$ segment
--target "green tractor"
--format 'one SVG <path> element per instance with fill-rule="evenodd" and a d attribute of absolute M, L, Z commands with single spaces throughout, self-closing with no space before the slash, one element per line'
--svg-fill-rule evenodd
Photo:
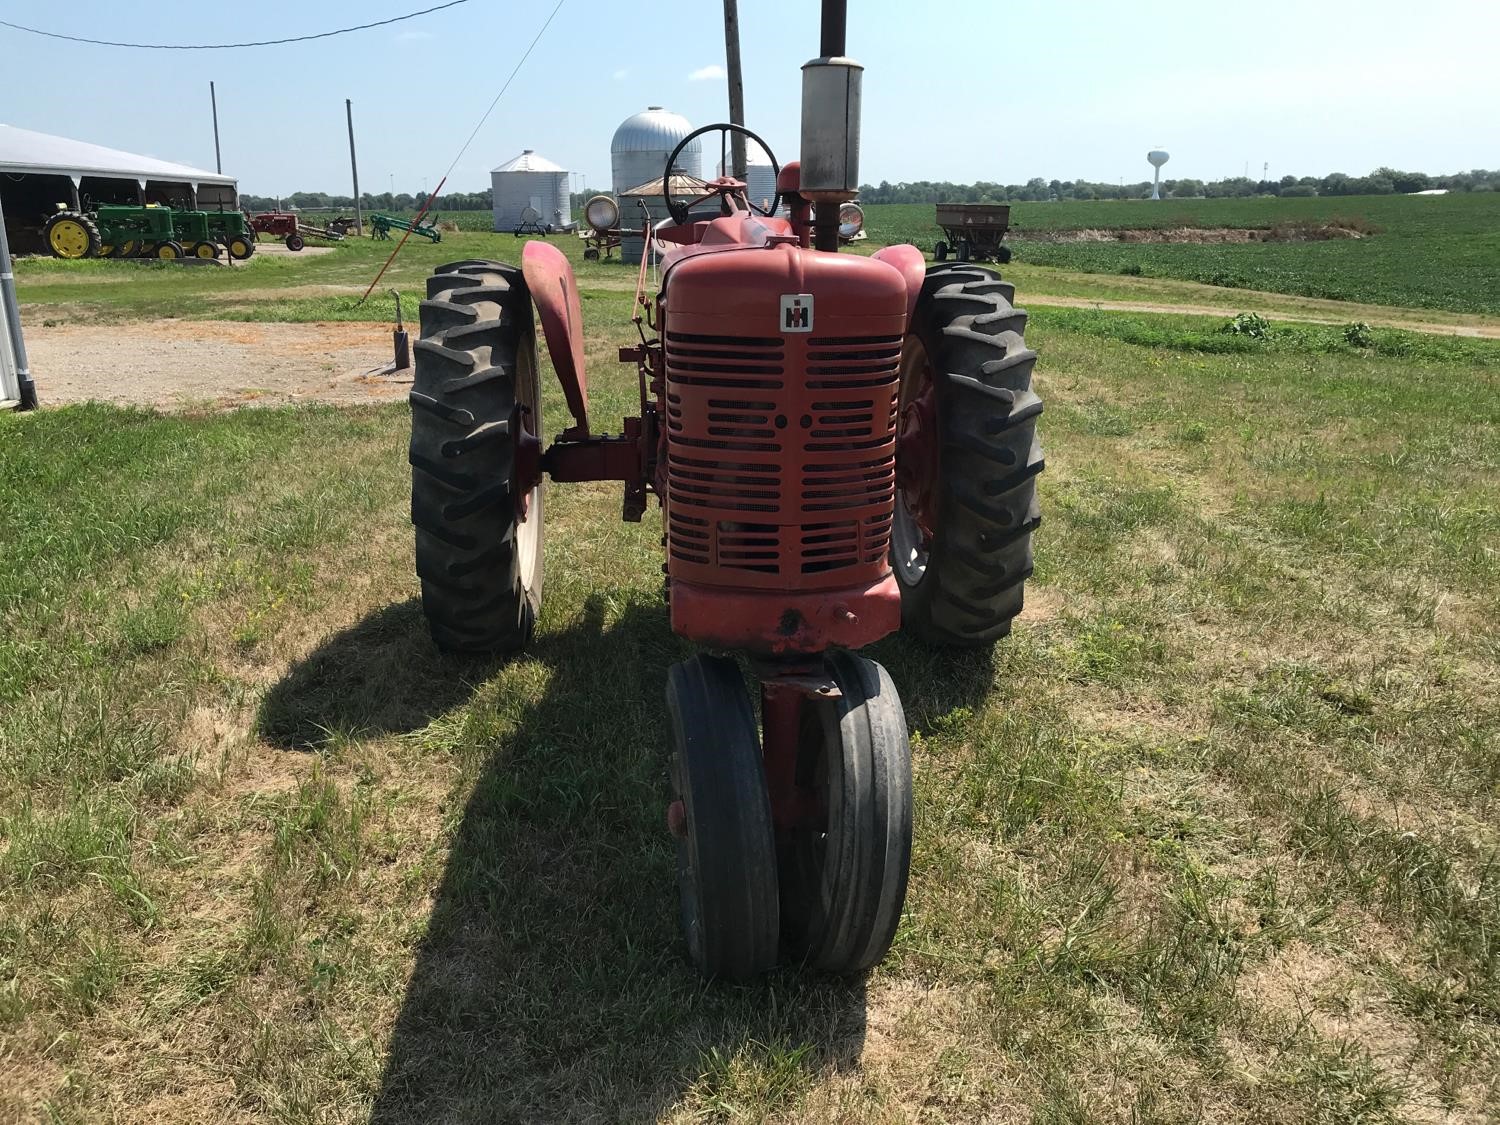
<path fill-rule="evenodd" d="M 155 205 L 140 206 L 105 204 L 89 212 L 74 211 L 61 206 L 47 221 L 43 228 L 44 242 L 55 257 L 66 259 L 102 257 L 133 257 L 142 254 L 169 259 L 183 257 L 183 247 L 176 241 L 171 209 Z"/>
<path fill-rule="evenodd" d="M 211 216 L 208 212 L 192 210 L 172 210 L 171 218 L 176 240 L 191 256 L 202 259 L 218 259 L 221 253 L 221 246 L 214 236 L 210 223 Z"/>
<path fill-rule="evenodd" d="M 143 205 L 101 204 L 88 211 L 74 211 L 61 205 L 43 227 L 44 242 L 55 258 L 74 259 L 98 257 L 125 258 L 141 256 L 170 260 L 190 256 L 217 260 L 223 246 L 234 260 L 248 259 L 254 252 L 254 239 L 243 214 L 237 211 L 213 212 L 175 209 L 156 204 Z"/>
<path fill-rule="evenodd" d="M 211 239 L 227 248 L 230 258 L 241 261 L 250 258 L 255 250 L 255 236 L 245 215 L 239 211 L 222 210 L 202 212 L 206 217 Z"/>

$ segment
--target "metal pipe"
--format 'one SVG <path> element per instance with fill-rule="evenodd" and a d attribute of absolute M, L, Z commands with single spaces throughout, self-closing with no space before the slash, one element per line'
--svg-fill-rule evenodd
<path fill-rule="evenodd" d="M 820 53 L 823 58 L 842 57 L 846 52 L 847 0 L 822 0 L 821 11 Z M 818 201 L 814 208 L 814 245 L 818 250 L 836 252 L 839 247 L 838 231 L 840 202 Z"/>
<path fill-rule="evenodd" d="M 821 251 L 837 252 L 839 248 L 839 215 L 842 204 L 837 201 L 817 201 L 814 206 L 814 247 Z"/>
<path fill-rule="evenodd" d="M 4 308 L 4 328 L 10 339 L 12 354 L 15 360 L 19 394 L 19 409 L 24 410 L 36 409 L 38 403 L 37 391 L 31 376 L 24 342 L 3 210 L 0 208 L 0 303 Z"/>
<path fill-rule="evenodd" d="M 347 117 L 353 188 L 356 230 L 357 235 L 363 236 L 362 215 L 355 149 L 354 134 L 352 122 L 352 103 L 351 99 L 346 99 L 346 117 Z"/>
<path fill-rule="evenodd" d="M 847 0 L 822 0 L 820 54 L 824 58 L 844 56 L 846 47 L 847 9 Z"/>

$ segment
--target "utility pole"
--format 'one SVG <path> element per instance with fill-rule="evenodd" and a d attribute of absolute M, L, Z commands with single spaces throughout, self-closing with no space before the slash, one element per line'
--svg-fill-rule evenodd
<path fill-rule="evenodd" d="M 355 147 L 354 134 L 352 122 L 352 103 L 351 99 L 346 99 L 346 114 L 347 118 L 353 187 L 356 233 L 362 236 L 362 216 Z"/>
<path fill-rule="evenodd" d="M 739 29 L 737 10 L 737 0 L 724 0 L 724 15 L 729 109 L 730 122 L 744 127 L 745 123 Z M 732 170 L 724 170 L 743 182 L 747 177 L 746 138 L 742 133 L 731 133 Z"/>
<path fill-rule="evenodd" d="M 215 83 L 211 80 L 210 85 L 216 164 L 216 172 L 222 175 L 222 165 L 220 151 L 220 140 L 217 113 Z"/>

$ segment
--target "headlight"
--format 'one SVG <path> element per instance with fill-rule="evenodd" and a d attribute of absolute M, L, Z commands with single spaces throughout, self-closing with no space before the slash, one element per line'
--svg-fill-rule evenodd
<path fill-rule="evenodd" d="M 839 217 L 839 236 L 843 239 L 851 239 L 863 229 L 864 221 L 864 213 L 858 205 L 853 203 L 845 203 L 840 206 Z"/>
<path fill-rule="evenodd" d="M 590 227 L 599 232 L 610 230 L 618 226 L 619 210 L 616 202 L 607 196 L 599 195 L 589 200 L 585 208 L 585 218 Z"/>

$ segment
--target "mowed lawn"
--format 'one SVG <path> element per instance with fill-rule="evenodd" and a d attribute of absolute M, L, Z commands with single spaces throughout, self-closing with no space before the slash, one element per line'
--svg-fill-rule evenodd
<path fill-rule="evenodd" d="M 666 668 L 691 650 L 671 634 L 661 596 L 658 514 L 625 526 L 614 486 L 552 486 L 547 499 L 546 599 L 533 651 L 503 664 L 444 659 L 426 639 L 412 575 L 403 407 L 163 416 L 90 406 L 0 418 L 0 1121 L 558 1121 L 1481 1122 L 1500 1098 L 1500 346 L 1380 334 L 1365 348 L 1313 329 L 1227 343 L 1213 322 L 1066 312 L 1034 317 L 1047 460 L 1035 579 L 1015 634 L 989 652 L 936 652 L 896 637 L 875 647 L 900 688 L 913 734 L 918 832 L 907 911 L 890 958 L 865 981 L 836 981 L 787 967 L 754 986 L 703 985 L 683 959 L 676 931 L 662 696 Z M 598 415 L 610 428 L 635 402 L 634 374 L 604 362 L 628 334 L 628 293 L 594 286 L 585 302 Z"/>

